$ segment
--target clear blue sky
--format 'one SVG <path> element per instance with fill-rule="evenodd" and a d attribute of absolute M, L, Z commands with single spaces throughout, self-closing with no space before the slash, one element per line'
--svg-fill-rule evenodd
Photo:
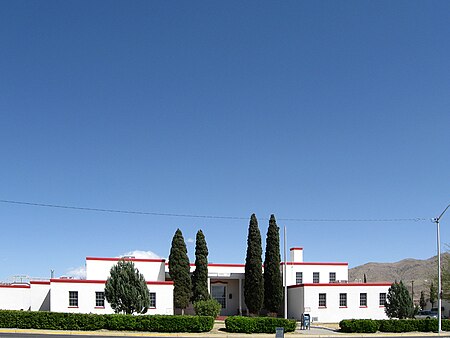
<path fill-rule="evenodd" d="M 178 227 L 182 230 L 193 260 L 195 232 L 203 228 L 210 252 L 209 261 L 219 263 L 241 263 L 245 258 L 248 222 L 251 213 L 256 213 L 264 241 L 271 212 L 278 218 L 343 219 L 432 218 L 441 212 L 450 201 L 450 3 L 446 1 L 145 1 L 19 1 L 0 1 L 0 199 L 88 207 L 168 213 L 245 217 L 241 220 L 207 219 L 117 214 L 45 208 L 0 203 L 0 281 L 13 275 L 48 276 L 53 268 L 57 276 L 83 265 L 85 256 L 116 256 L 135 250 L 150 251 L 167 258 L 172 237 Z M 318 222 L 278 221 L 279 226 L 287 226 L 288 246 L 303 246 L 307 261 L 344 261 L 353 267 L 370 261 L 391 262 L 409 257 L 425 259 L 436 254 L 435 225 L 428 220 L 395 222 Z M 442 219 L 442 244 L 450 243 L 450 213 Z"/>

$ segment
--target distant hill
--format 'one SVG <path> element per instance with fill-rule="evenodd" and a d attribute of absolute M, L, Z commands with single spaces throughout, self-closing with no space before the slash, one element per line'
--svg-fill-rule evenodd
<path fill-rule="evenodd" d="M 414 300 L 418 301 L 420 298 L 420 292 L 423 290 L 428 298 L 430 283 L 437 274 L 437 256 L 424 260 L 412 259 L 408 258 L 394 263 L 369 263 L 349 269 L 349 282 L 357 280 L 364 280 L 364 274 L 365 274 L 368 282 L 393 282 L 402 280 L 405 285 L 411 293 L 412 280 L 414 283 Z M 442 260 L 450 258 L 450 253 L 444 253 L 441 258 Z"/>

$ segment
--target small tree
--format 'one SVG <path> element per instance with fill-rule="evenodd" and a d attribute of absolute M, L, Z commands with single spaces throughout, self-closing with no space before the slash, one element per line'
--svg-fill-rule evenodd
<path fill-rule="evenodd" d="M 262 268 L 262 251 L 261 236 L 257 220 L 255 214 L 252 214 L 249 225 L 247 244 L 247 249 L 245 267 L 245 273 L 244 292 L 245 302 L 251 315 L 258 315 L 262 307 L 263 303 L 264 292 Z"/>
<path fill-rule="evenodd" d="M 400 319 L 411 318 L 413 315 L 414 311 L 411 298 L 409 292 L 402 282 L 401 280 L 399 283 L 396 282 L 392 284 L 388 291 L 386 304 L 385 305 L 385 311 L 386 315 L 390 318 L 396 318 Z"/>
<path fill-rule="evenodd" d="M 185 242 L 181 230 L 177 229 L 173 238 L 169 258 L 169 274 L 174 283 L 173 297 L 174 303 L 174 307 L 182 309 L 182 314 L 184 314 L 184 309 L 188 306 L 191 296 L 191 288 L 190 265 Z"/>
<path fill-rule="evenodd" d="M 143 275 L 135 268 L 134 263 L 130 261 L 120 260 L 117 264 L 112 267 L 110 271 L 110 275 L 107 280 L 105 286 L 105 298 L 110 304 L 115 313 L 119 313 L 132 314 L 136 312 L 141 314 L 146 313 L 150 304 L 150 297 L 147 285 Z"/>
<path fill-rule="evenodd" d="M 420 307 L 423 311 L 425 308 L 427 303 L 425 298 L 425 294 L 423 290 L 422 290 L 420 295 L 420 299 L 419 303 L 420 305 Z"/>
<path fill-rule="evenodd" d="M 432 306 L 433 308 L 434 306 L 434 304 L 437 299 L 438 294 L 437 287 L 431 282 L 430 286 L 429 295 L 429 299 Z"/>
<path fill-rule="evenodd" d="M 280 253 L 279 233 L 279 229 L 276 223 L 275 216 L 271 215 L 267 234 L 264 267 L 264 305 L 266 310 L 272 313 L 276 314 L 280 308 L 283 298 L 283 290 L 282 279 L 280 269 L 281 258 Z"/>
<path fill-rule="evenodd" d="M 192 293 L 193 291 L 192 300 L 194 303 L 201 300 L 208 300 L 210 297 L 208 289 L 208 250 L 206 241 L 202 230 L 199 230 L 196 235 L 195 260 L 195 269 L 192 275 Z"/>

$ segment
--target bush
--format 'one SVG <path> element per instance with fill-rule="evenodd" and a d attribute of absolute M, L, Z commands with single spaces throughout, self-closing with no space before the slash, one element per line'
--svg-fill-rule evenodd
<path fill-rule="evenodd" d="M 125 330 L 130 331 L 171 332 L 207 332 L 212 330 L 214 322 L 214 318 L 210 316 L 196 316 L 146 315 L 137 316 L 117 314 L 100 315 L 94 314 L 61 313 L 51 312 L 40 312 L 0 310 L 0 328 L 34 329 L 63 330 L 91 330 L 89 331 L 104 329 L 121 331 Z"/>
<path fill-rule="evenodd" d="M 231 316 L 225 320 L 226 331 L 236 333 L 275 333 L 277 327 L 283 327 L 285 332 L 291 332 L 295 331 L 297 325 L 296 320 L 290 319 L 277 318 L 265 317 L 253 317 Z"/>
<path fill-rule="evenodd" d="M 221 306 L 221 305 L 217 300 L 213 299 L 208 299 L 210 300 L 204 300 L 198 301 L 194 303 L 194 308 L 196 315 L 203 316 L 211 316 L 215 318 L 220 314 Z"/>
<path fill-rule="evenodd" d="M 418 331 L 418 324 L 420 320 L 411 319 L 395 320 L 391 320 L 381 320 L 379 321 L 380 325 L 379 330 L 382 332 L 393 332 L 397 333 L 402 332 L 407 332 Z"/>
<path fill-rule="evenodd" d="M 357 320 L 353 319 L 351 320 L 343 320 L 339 323 L 341 332 L 350 333 L 370 333 L 378 331 L 383 332 L 390 332 L 394 333 L 418 331 L 419 332 L 436 332 L 438 328 L 438 319 L 413 319 L 391 320 Z M 450 331 L 450 320 L 442 320 L 442 331 Z"/>
<path fill-rule="evenodd" d="M 343 320 L 339 323 L 341 331 L 347 333 L 374 333 L 378 331 L 379 329 L 379 325 L 378 321 L 374 320 L 366 319 L 354 319 L 350 320 Z"/>

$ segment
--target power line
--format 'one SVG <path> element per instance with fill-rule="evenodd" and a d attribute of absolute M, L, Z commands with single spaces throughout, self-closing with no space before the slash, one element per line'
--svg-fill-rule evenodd
<path fill-rule="evenodd" d="M 145 215 L 169 217 L 194 218 L 211 219 L 243 220 L 248 220 L 248 217 L 232 216 L 209 215 L 187 214 L 168 213 L 131 210 L 109 209 L 88 207 L 84 207 L 65 205 L 28 202 L 24 201 L 6 200 L 1 199 L 0 203 L 11 204 L 51 208 L 68 209 L 72 210 L 87 211 L 110 213 Z M 297 218 L 278 218 L 279 221 L 298 222 L 407 222 L 405 221 L 414 222 L 419 222 L 428 221 L 428 218 L 408 218 L 364 219 L 331 219 Z M 258 218 L 262 220 L 268 220 L 268 218 Z"/>

